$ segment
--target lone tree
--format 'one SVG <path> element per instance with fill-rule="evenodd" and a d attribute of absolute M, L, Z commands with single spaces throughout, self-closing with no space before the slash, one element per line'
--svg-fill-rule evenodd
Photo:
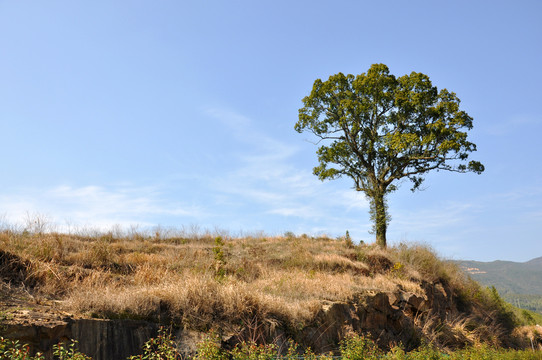
<path fill-rule="evenodd" d="M 406 178 L 412 181 L 412 192 L 419 188 L 426 173 L 432 170 L 444 170 L 464 173 L 470 171 L 480 174 L 485 168 L 479 161 L 467 161 L 470 152 L 476 151 L 476 145 L 467 140 L 467 131 L 471 129 L 473 120 L 466 112 L 459 109 L 460 101 L 456 94 L 445 89 L 438 91 L 427 75 L 415 72 L 396 78 L 384 64 L 373 64 L 367 72 L 356 76 L 339 73 L 331 76 L 324 82 L 319 79 L 315 80 L 311 94 L 303 99 L 304 106 L 299 111 L 299 119 L 295 126 L 297 132 L 309 131 L 319 138 L 317 152 L 319 164 L 313 171 L 322 181 L 347 176 L 354 180 L 355 190 L 364 192 L 370 202 L 370 211 L 377 244 L 386 247 L 386 232 L 389 219 L 385 195 L 397 189 L 398 180 Z"/>

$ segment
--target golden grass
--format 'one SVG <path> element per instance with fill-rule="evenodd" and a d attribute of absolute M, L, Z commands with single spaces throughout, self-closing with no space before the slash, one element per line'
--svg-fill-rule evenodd
<path fill-rule="evenodd" d="M 466 278 L 458 267 L 437 257 L 432 249 L 422 245 L 401 245 L 384 249 L 370 245 L 353 246 L 343 240 L 324 237 L 312 238 L 307 236 L 245 237 L 217 239 L 209 234 L 174 234 L 168 237 L 161 233 L 120 235 L 111 233 L 90 235 L 74 235 L 53 233 L 33 234 L 22 232 L 0 231 L 0 250 L 16 255 L 27 268 L 25 286 L 32 289 L 34 295 L 58 300 L 67 311 L 101 317 L 121 317 L 174 320 L 193 328 L 207 329 L 217 324 L 237 324 L 255 321 L 276 321 L 295 328 L 311 323 L 324 301 L 347 301 L 364 292 L 410 292 L 422 297 L 426 296 L 423 284 L 427 282 L 441 284 L 451 289 L 454 295 L 486 308 L 498 308 L 490 296 L 476 283 Z M 475 338 L 489 337 L 498 326 L 490 323 L 470 329 L 468 320 L 450 320 L 449 337 L 459 331 L 470 343 Z M 436 338 L 444 336 L 435 332 L 441 326 L 429 318 L 421 326 L 429 335 L 434 331 Z M 489 309 L 471 315 L 478 320 L 489 314 Z M 0 273 L 4 278 L 10 274 Z"/>
<path fill-rule="evenodd" d="M 32 265 L 29 275 L 38 285 L 35 290 L 43 296 L 60 299 L 74 311 L 109 316 L 153 317 L 167 310 L 173 316 L 207 320 L 219 314 L 223 318 L 256 312 L 276 314 L 292 322 L 309 321 L 316 311 L 315 304 L 322 300 L 347 300 L 356 293 L 369 290 L 394 291 L 398 284 L 412 292 L 421 293 L 420 286 L 407 278 L 383 273 L 380 268 L 375 272 L 358 256 L 361 248 L 346 246 L 344 242 L 328 238 L 292 237 L 259 237 L 225 238 L 221 246 L 210 236 L 165 238 L 161 236 L 145 236 L 115 237 L 111 233 L 91 236 L 59 234 L 34 234 L 2 232 L 0 236 L 0 248 L 29 261 Z M 221 251 L 221 261 L 217 259 L 216 251 Z M 371 249 L 368 254 L 374 254 L 379 250 Z"/>

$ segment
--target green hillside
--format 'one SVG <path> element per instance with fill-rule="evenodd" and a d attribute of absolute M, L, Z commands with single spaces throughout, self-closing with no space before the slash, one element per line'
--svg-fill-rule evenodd
<path fill-rule="evenodd" d="M 479 262 L 480 261 L 458 261 L 461 267 L 474 279 L 484 285 L 489 286 L 495 286 L 504 299 L 509 302 L 518 307 L 542 313 L 542 257 L 538 257 L 527 262 L 522 263 L 507 261 Z"/>

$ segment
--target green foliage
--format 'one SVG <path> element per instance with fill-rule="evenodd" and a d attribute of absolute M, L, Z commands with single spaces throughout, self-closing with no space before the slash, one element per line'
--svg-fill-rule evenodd
<path fill-rule="evenodd" d="M 348 230 L 347 229 L 344 239 L 344 241 L 347 248 L 354 248 L 354 244 L 352 240 Z"/>
<path fill-rule="evenodd" d="M 213 249 L 215 264 L 215 278 L 219 281 L 223 280 L 226 274 L 225 269 L 225 265 L 224 254 L 223 250 L 224 242 L 220 236 L 215 238 L 215 245 Z"/>
<path fill-rule="evenodd" d="M 55 355 L 56 359 L 61 360 L 91 360 L 91 358 L 85 354 L 81 353 L 77 350 L 77 340 L 72 340 L 67 346 L 62 343 L 57 344 L 53 346 L 53 355 Z"/>
<path fill-rule="evenodd" d="M 373 341 L 365 337 L 355 334 L 357 335 L 350 335 L 341 341 L 340 348 L 342 359 L 347 360 L 367 359 L 368 360 L 374 359 L 378 359 L 382 356 L 382 352 L 376 345 Z"/>
<path fill-rule="evenodd" d="M 326 354 L 321 354 L 317 355 L 309 348 L 304 351 L 300 351 L 297 343 L 291 343 L 288 349 L 286 356 L 281 357 L 281 359 L 286 360 L 302 360 L 300 359 L 307 360 L 332 360 L 333 358 L 332 353 Z"/>
<path fill-rule="evenodd" d="M 261 344 L 259 345 L 253 342 L 242 342 L 231 351 L 231 355 L 233 360 L 268 360 L 275 359 L 277 356 L 276 346 L 273 344 Z"/>
<path fill-rule="evenodd" d="M 471 347 L 453 352 L 447 358 L 451 360 L 538 360 L 542 359 L 542 352 L 538 351 L 502 349 L 495 349 L 485 345 L 482 345 L 478 347 Z"/>
<path fill-rule="evenodd" d="M 385 235 L 389 218 L 386 210 L 385 195 L 397 189 L 396 182 L 405 177 L 413 183 L 412 190 L 420 188 L 426 173 L 432 170 L 481 173 L 484 169 L 483 165 L 476 161 L 467 162 L 470 152 L 476 151 L 476 145 L 467 140 L 467 131 L 472 128 L 472 118 L 459 108 L 460 99 L 455 94 L 445 89 L 439 91 L 424 74 L 415 72 L 398 78 L 390 74 L 387 65 L 374 63 L 367 72 L 356 76 L 339 73 L 331 76 L 326 82 L 318 79 L 314 82 L 311 93 L 303 99 L 304 106 L 299 111 L 299 119 L 294 128 L 299 132 L 308 131 L 320 139 L 317 153 L 319 164 L 313 171 L 321 180 L 334 179 L 344 176 L 352 178 L 356 190 L 364 192 L 371 202 L 371 211 L 379 245 L 386 245 Z"/>
<path fill-rule="evenodd" d="M 505 300 L 510 303 L 517 307 L 524 309 L 531 312 L 537 312 L 531 315 L 538 317 L 538 323 L 542 323 L 542 295 L 522 294 L 504 293 L 502 295 Z"/>
<path fill-rule="evenodd" d="M 289 240 L 294 240 L 296 237 L 295 233 L 294 233 L 291 231 L 287 231 L 284 233 L 284 237 L 288 239 Z"/>
<path fill-rule="evenodd" d="M 18 340 L 11 340 L 0 337 L 0 359 L 11 360 L 45 360 L 44 355 L 38 352 L 33 356 L 30 355 L 30 349 L 28 345 L 21 345 Z M 76 349 L 77 345 L 77 340 L 71 340 L 69 344 L 60 343 L 53 346 L 53 354 L 55 360 L 91 360 L 91 358 L 86 355 L 81 353 Z"/>
<path fill-rule="evenodd" d="M 31 356 L 29 346 L 20 344 L 18 340 L 14 340 L 6 339 L 0 336 L 0 359 L 19 360 L 42 360 L 45 358 L 39 353 L 34 356 Z"/>
<path fill-rule="evenodd" d="M 224 255 L 223 250 L 224 242 L 220 236 L 215 238 L 215 246 L 213 249 L 214 257 L 215 261 L 219 262 L 223 262 L 224 260 Z"/>
<path fill-rule="evenodd" d="M 206 338 L 198 344 L 197 353 L 194 360 L 224 360 L 228 359 L 227 353 L 223 351 L 220 346 L 220 339 L 219 335 L 215 332 L 211 331 Z"/>
<path fill-rule="evenodd" d="M 510 304 L 507 304 L 500 296 L 497 290 L 494 286 L 488 287 L 490 297 L 493 302 L 493 306 L 496 310 L 497 314 L 496 315 L 500 323 L 506 326 L 511 329 L 519 322 L 515 315 Z"/>
<path fill-rule="evenodd" d="M 400 262 L 396 262 L 390 270 L 390 273 L 394 276 L 399 278 L 403 278 L 405 273 L 405 265 Z"/>
<path fill-rule="evenodd" d="M 446 359 L 449 357 L 443 353 L 428 345 L 423 345 L 418 348 L 408 353 L 404 353 L 401 349 L 400 351 L 396 349 L 386 356 L 386 359 L 391 359 L 419 360 L 433 360 Z"/>
<path fill-rule="evenodd" d="M 182 355 L 178 352 L 177 347 L 175 342 L 172 338 L 171 333 L 162 327 L 158 331 L 157 337 L 149 339 L 143 346 L 143 354 L 129 357 L 130 360 L 136 360 L 140 359 L 151 360 L 178 360 L 182 359 Z"/>
<path fill-rule="evenodd" d="M 536 321 L 534 317 L 530 312 L 526 310 L 522 310 L 521 313 L 521 315 L 525 322 L 529 325 L 535 325 L 536 323 Z"/>

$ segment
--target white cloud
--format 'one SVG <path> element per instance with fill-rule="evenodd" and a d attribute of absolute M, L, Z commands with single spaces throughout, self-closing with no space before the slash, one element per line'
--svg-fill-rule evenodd
<path fill-rule="evenodd" d="M 160 216 L 183 216 L 196 217 L 202 213 L 200 209 L 162 200 L 157 189 L 150 187 L 131 187 L 125 186 L 113 188 L 94 186 L 75 187 L 66 185 L 62 185 L 49 189 L 22 189 L 17 193 L 0 195 L 0 213 L 4 213 L 7 221 L 19 224 L 24 223 L 30 214 L 40 214 L 54 220 L 57 226 L 61 228 L 68 224 L 78 226 L 90 226 L 94 228 L 105 229 L 118 225 L 125 227 L 135 224 L 143 226 L 155 225 L 148 218 Z"/>
<path fill-rule="evenodd" d="M 206 112 L 228 126 L 234 135 L 242 141 L 250 145 L 250 151 L 245 154 L 239 154 L 237 161 L 238 166 L 225 173 L 213 187 L 217 191 L 244 199 L 246 202 L 258 204 L 265 209 L 263 213 L 320 222 L 329 223 L 335 221 L 335 214 L 338 207 L 343 211 L 366 211 L 368 207 L 365 197 L 353 190 L 339 189 L 331 183 L 323 183 L 311 174 L 311 169 L 300 169 L 295 163 L 295 158 L 299 151 L 298 146 L 291 145 L 276 139 L 255 129 L 252 121 L 248 118 L 231 111 L 213 109 Z"/>

